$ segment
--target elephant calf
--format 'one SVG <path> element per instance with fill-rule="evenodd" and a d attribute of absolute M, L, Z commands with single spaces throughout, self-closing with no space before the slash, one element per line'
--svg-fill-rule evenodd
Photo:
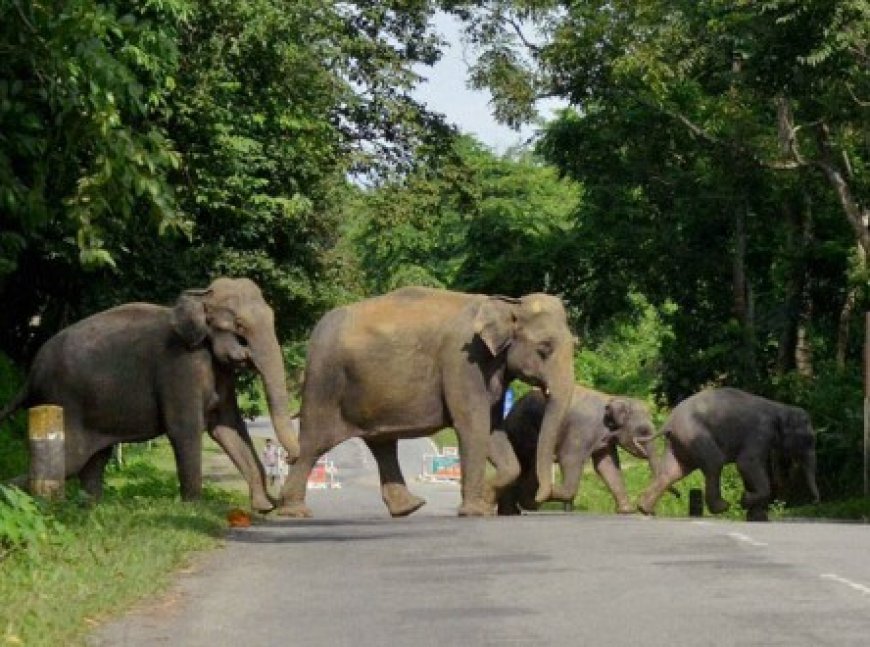
<path fill-rule="evenodd" d="M 216 279 L 206 290 L 187 290 L 172 308 L 144 303 L 129 303 L 91 316 L 57 333 L 39 349 L 20 395 L 0 412 L 0 421 L 19 408 L 51 403 L 64 408 L 66 474 L 79 476 L 83 488 L 97 500 L 102 494 L 104 468 L 116 443 L 148 440 L 165 432 L 175 454 L 182 499 L 189 500 L 201 494 L 201 455 L 202 433 L 205 429 L 222 446 L 249 484 L 253 508 L 269 511 L 273 506 L 265 491 L 263 470 L 237 406 L 234 375 L 237 368 L 250 365 L 262 376 L 274 427 L 279 439 L 293 457 L 298 456 L 298 443 L 291 430 L 282 354 L 275 332 L 273 314 L 256 285 L 248 279 Z"/>
<path fill-rule="evenodd" d="M 816 460 L 814 432 L 807 411 L 732 388 L 716 388 L 700 392 L 681 402 L 672 412 L 662 429 L 668 441 L 656 478 L 641 496 L 638 507 L 641 512 L 651 514 L 664 490 L 696 469 L 701 469 L 705 477 L 705 498 L 708 509 L 714 514 L 726 511 L 730 505 L 721 498 L 720 479 L 722 468 L 727 463 L 735 463 L 743 480 L 745 490 L 740 504 L 750 512 L 750 518 L 764 519 L 771 494 L 769 467 L 774 453 L 778 464 L 798 463 L 801 467 L 815 503 L 819 498 L 815 477 Z"/>
<path fill-rule="evenodd" d="M 553 487 L 551 500 L 571 502 L 576 495 L 585 462 L 591 457 L 595 470 L 613 495 L 619 513 L 634 512 L 627 496 L 617 454 L 617 443 L 636 457 L 649 458 L 651 449 L 646 445 L 652 436 L 654 428 L 646 405 L 639 400 L 618 396 L 614 396 L 576 385 L 570 406 L 559 431 L 556 454 L 563 476 L 563 482 Z M 498 502 L 498 514 L 503 515 L 519 514 L 520 509 L 534 510 L 539 508 L 534 496 L 538 486 L 535 468 L 535 457 L 545 401 L 542 392 L 535 389 L 519 400 L 504 421 L 504 430 L 494 432 L 493 446 L 500 445 L 498 435 L 505 434 L 519 461 L 519 478 L 500 492 Z"/>

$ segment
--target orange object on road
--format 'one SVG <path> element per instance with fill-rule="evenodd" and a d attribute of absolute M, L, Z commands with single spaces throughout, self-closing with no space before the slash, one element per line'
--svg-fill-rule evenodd
<path fill-rule="evenodd" d="M 227 519 L 230 527 L 249 527 L 251 524 L 251 516 L 245 511 L 238 508 L 233 508 L 227 515 Z"/>

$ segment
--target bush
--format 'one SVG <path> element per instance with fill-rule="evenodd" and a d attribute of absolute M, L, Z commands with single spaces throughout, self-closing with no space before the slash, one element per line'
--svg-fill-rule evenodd
<path fill-rule="evenodd" d="M 23 412 L 19 413 L 3 422 L 0 426 L 0 482 L 21 474 L 27 471 L 28 455 L 26 437 L 26 417 Z M 6 405 L 18 392 L 23 381 L 22 376 L 13 363 L 4 355 L 0 352 L 0 408 Z"/>
<path fill-rule="evenodd" d="M 661 365 L 660 350 L 663 340 L 673 335 L 664 323 L 660 311 L 639 294 L 632 294 L 629 298 L 634 308 L 633 316 L 614 323 L 611 328 L 597 340 L 578 351 L 575 360 L 575 372 L 581 381 L 605 392 L 623 395 L 629 395 L 650 400 L 658 390 Z"/>
<path fill-rule="evenodd" d="M 31 547 L 61 536 L 66 532 L 64 526 L 53 517 L 46 505 L 16 487 L 0 485 L 0 552 L 4 555 L 12 550 Z"/>

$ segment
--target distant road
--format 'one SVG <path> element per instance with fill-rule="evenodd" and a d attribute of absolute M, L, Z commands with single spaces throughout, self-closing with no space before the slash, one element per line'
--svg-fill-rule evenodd
<path fill-rule="evenodd" d="M 326 456 L 337 468 L 339 481 L 342 485 L 341 491 L 333 490 L 325 500 L 331 506 L 334 499 L 355 501 L 350 505 L 369 511 L 373 514 L 387 514 L 380 497 L 380 483 L 375 462 L 363 440 L 354 438 L 348 440 L 329 451 Z M 430 437 L 399 440 L 399 461 L 409 486 L 428 501 L 427 506 L 430 510 L 436 508 L 446 514 L 454 514 L 459 505 L 459 487 L 454 484 L 440 484 L 414 483 L 421 473 L 425 456 L 437 450 Z M 248 423 L 249 432 L 253 436 L 275 438 L 269 418 L 262 417 Z M 309 494 L 309 505 L 317 514 L 323 493 L 312 489 Z"/>
<path fill-rule="evenodd" d="M 410 488 L 430 501 L 410 518 L 391 520 L 380 498 L 376 473 L 362 446 L 350 443 L 334 458 L 347 478 L 341 490 L 309 490 L 308 500 L 317 517 L 309 520 L 269 518 L 251 528 L 230 531 L 224 548 L 198 560 L 193 571 L 183 574 L 167 598 L 104 627 L 92 637 L 94 645 L 199 647 L 287 645 L 402 647 L 504 645 L 579 645 L 592 647 L 805 646 L 856 647 L 870 645 L 870 527 L 859 525 L 812 523 L 755 524 L 552 513 L 509 518 L 463 519 L 454 516 L 459 500 L 457 487 L 415 482 L 414 457 L 405 465 Z"/>

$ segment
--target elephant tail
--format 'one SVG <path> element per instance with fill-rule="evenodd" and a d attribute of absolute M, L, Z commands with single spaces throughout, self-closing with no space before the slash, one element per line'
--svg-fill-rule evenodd
<path fill-rule="evenodd" d="M 7 418 L 26 404 L 29 396 L 28 384 L 25 384 L 13 399 L 0 410 L 0 423 L 4 422 Z"/>
<path fill-rule="evenodd" d="M 661 437 L 667 437 L 670 433 L 671 429 L 666 428 L 656 433 L 648 436 L 636 437 L 632 438 L 632 441 L 637 448 L 642 452 L 646 451 L 640 443 L 650 443 L 655 440 Z"/>

